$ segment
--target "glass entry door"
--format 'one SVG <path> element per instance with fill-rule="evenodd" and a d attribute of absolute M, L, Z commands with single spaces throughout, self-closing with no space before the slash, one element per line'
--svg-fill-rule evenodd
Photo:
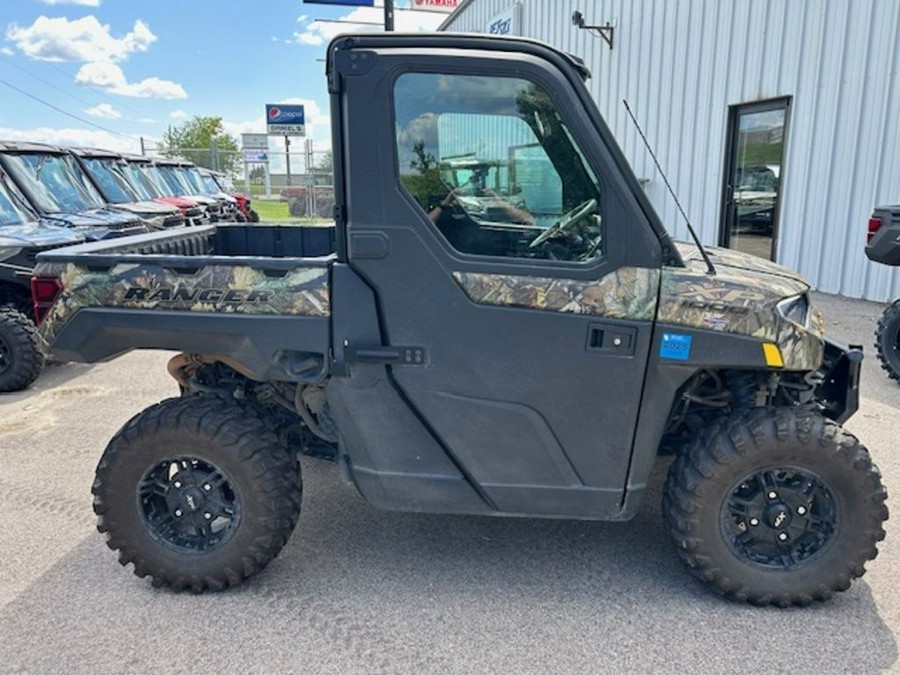
<path fill-rule="evenodd" d="M 782 171 L 790 99 L 779 99 L 763 102 L 734 106 L 730 110 L 728 145 L 723 203 L 723 214 L 720 238 L 724 246 L 771 260 L 775 259 L 779 205 L 784 176 Z"/>

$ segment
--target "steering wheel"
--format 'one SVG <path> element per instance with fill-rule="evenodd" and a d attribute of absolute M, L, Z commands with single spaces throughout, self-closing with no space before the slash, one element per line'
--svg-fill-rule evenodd
<path fill-rule="evenodd" d="M 532 248 L 536 247 L 553 237 L 557 236 L 571 227 L 580 220 L 591 212 L 595 211 L 598 205 L 596 199 L 592 199 L 588 200 L 561 216 L 559 220 L 536 237 L 529 245 Z"/>

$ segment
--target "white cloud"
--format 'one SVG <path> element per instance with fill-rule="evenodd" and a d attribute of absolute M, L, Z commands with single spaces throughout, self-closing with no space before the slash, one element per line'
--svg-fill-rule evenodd
<path fill-rule="evenodd" d="M 14 55 L 14 51 L 10 48 L 6 46 L 0 48 L 0 54 L 2 54 L 8 56 L 12 56 Z"/>
<path fill-rule="evenodd" d="M 139 123 L 146 124 L 155 124 L 156 120 L 153 118 L 146 117 L 142 117 L 137 120 Z"/>
<path fill-rule="evenodd" d="M 38 0 L 44 4 L 51 5 L 69 4 L 96 8 L 100 6 L 102 0 Z"/>
<path fill-rule="evenodd" d="M 298 16 L 297 21 L 299 23 L 301 23 L 307 20 L 308 19 L 308 15 L 305 14 Z"/>
<path fill-rule="evenodd" d="M 323 44 L 325 40 L 325 38 L 311 31 L 307 31 L 305 32 L 295 32 L 294 37 L 298 43 L 315 46 Z"/>
<path fill-rule="evenodd" d="M 10 24 L 5 35 L 26 55 L 36 60 L 57 61 L 111 62 L 126 59 L 131 53 L 145 52 L 157 38 L 145 23 L 139 20 L 135 21 L 132 30 L 119 38 L 112 37 L 109 24 L 101 24 L 94 15 L 71 21 L 64 17 L 52 18 L 39 16 L 30 27 L 20 27 L 17 23 Z"/>
<path fill-rule="evenodd" d="M 89 108 L 83 110 L 83 112 L 91 116 L 107 119 L 121 119 L 121 113 L 114 109 L 113 106 L 107 103 L 101 103 L 99 105 Z"/>
<path fill-rule="evenodd" d="M 179 109 L 174 111 L 169 114 L 172 119 L 184 119 L 188 117 L 188 113 L 184 111 Z"/>
<path fill-rule="evenodd" d="M 5 128 L 0 126 L 0 137 L 12 140 L 41 142 L 55 145 L 68 146 L 97 147 L 122 152 L 135 153 L 140 151 L 140 142 L 137 137 L 128 138 L 103 131 L 72 128 L 58 128 L 42 127 L 31 129 Z"/>
<path fill-rule="evenodd" d="M 293 37 L 297 43 L 318 46 L 349 30 L 360 32 L 380 32 L 384 29 L 376 25 L 367 25 L 373 23 L 383 25 L 384 15 L 383 4 L 377 0 L 374 7 L 360 7 L 339 18 L 343 22 L 363 22 L 355 26 L 344 23 L 320 22 L 314 21 L 307 25 L 304 31 L 294 32 Z M 399 32 L 434 32 L 446 17 L 446 14 L 435 12 L 407 11 L 396 9 L 394 16 L 395 30 Z"/>
<path fill-rule="evenodd" d="M 76 73 L 75 82 L 80 85 L 97 87 L 112 93 L 125 96 L 144 98 L 182 99 L 187 97 L 187 93 L 180 84 L 155 77 L 151 77 L 134 83 L 128 83 L 122 69 L 116 64 L 105 62 L 85 63 Z"/>

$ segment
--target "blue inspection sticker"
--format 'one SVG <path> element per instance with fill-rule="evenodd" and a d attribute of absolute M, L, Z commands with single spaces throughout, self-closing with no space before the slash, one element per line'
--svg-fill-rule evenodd
<path fill-rule="evenodd" d="M 690 357 L 692 341 L 692 336 L 684 334 L 664 333 L 660 345 L 659 355 L 661 358 L 682 361 L 687 361 Z"/>

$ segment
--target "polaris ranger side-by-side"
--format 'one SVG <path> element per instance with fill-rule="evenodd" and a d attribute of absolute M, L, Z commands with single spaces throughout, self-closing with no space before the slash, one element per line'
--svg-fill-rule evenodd
<path fill-rule="evenodd" d="M 332 458 L 346 481 L 377 507 L 420 512 L 626 520 L 636 515 L 657 457 L 674 451 L 662 507 L 678 554 L 694 574 L 726 596 L 758 604 L 805 605 L 847 588 L 876 554 L 887 513 L 885 489 L 865 447 L 839 426 L 858 409 L 861 350 L 828 341 L 804 281 L 783 267 L 732 251 L 675 243 L 668 236 L 588 94 L 582 63 L 535 41 L 478 36 L 391 34 L 336 38 L 327 56 L 334 147 L 335 228 L 220 225 L 153 233 L 109 244 L 94 243 L 41 254 L 33 285 L 42 341 L 60 358 L 96 362 L 136 349 L 176 349 L 168 368 L 183 394 L 139 413 L 113 437 L 99 463 L 93 488 L 98 526 L 122 561 L 157 584 L 197 592 L 237 585 L 276 557 L 301 514 L 300 452 Z M 506 170 L 504 192 L 491 195 L 490 218 L 468 210 L 461 187 L 446 184 L 441 165 L 463 155 Z"/>
<path fill-rule="evenodd" d="M 0 392 L 18 391 L 29 386 L 40 374 L 44 361 L 35 334 L 35 326 L 32 319 L 32 305 L 30 283 L 37 254 L 43 250 L 83 242 L 85 237 L 70 229 L 42 223 L 25 198 L 0 167 Z"/>

